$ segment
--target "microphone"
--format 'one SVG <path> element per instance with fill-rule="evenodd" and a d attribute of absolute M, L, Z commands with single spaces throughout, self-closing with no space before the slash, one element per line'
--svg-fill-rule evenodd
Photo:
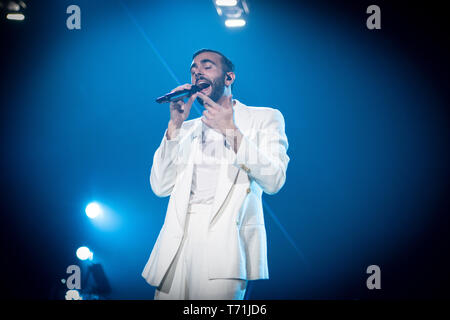
<path fill-rule="evenodd" d="M 177 100 L 179 100 L 191 95 L 204 89 L 210 86 L 210 84 L 208 83 L 203 82 L 198 85 L 192 85 L 190 91 L 189 89 L 185 89 L 173 92 L 174 93 L 169 93 L 156 99 L 157 104 L 158 103 L 164 103 L 171 102 Z"/>

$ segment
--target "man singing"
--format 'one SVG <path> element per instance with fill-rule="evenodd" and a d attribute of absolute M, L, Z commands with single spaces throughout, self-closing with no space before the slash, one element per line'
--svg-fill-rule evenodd
<path fill-rule="evenodd" d="M 165 220 L 142 275 L 149 284 L 156 287 L 155 299 L 243 299 L 248 280 L 268 279 L 267 246 L 262 204 L 262 193 L 275 194 L 284 186 L 289 158 L 287 154 L 288 144 L 283 116 L 279 110 L 263 107 L 249 107 L 232 97 L 231 87 L 235 79 L 234 64 L 219 51 L 203 49 L 194 54 L 190 69 L 192 82 L 175 88 L 173 92 L 204 83 L 210 85 L 199 92 L 192 94 L 186 102 L 180 100 L 170 103 L 170 119 L 161 143 L 154 155 L 150 178 L 151 189 L 159 197 L 170 196 Z M 205 109 L 201 117 L 187 121 L 193 102 L 197 99 Z"/>

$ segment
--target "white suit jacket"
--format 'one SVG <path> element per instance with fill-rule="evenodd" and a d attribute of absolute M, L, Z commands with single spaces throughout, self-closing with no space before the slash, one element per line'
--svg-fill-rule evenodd
<path fill-rule="evenodd" d="M 231 148 L 227 149 L 228 160 L 221 163 L 215 198 L 210 215 L 210 223 L 207 246 L 209 279 L 222 278 L 232 278 L 249 280 L 268 279 L 267 245 L 262 203 L 262 192 L 276 194 L 284 184 L 289 158 L 286 152 L 288 148 L 284 119 L 279 110 L 265 107 L 248 107 L 236 100 L 234 111 L 235 124 L 244 135 L 236 154 Z M 198 118 L 184 122 L 177 137 L 167 141 L 165 133 L 159 148 L 155 151 L 150 177 L 151 188 L 158 197 L 170 196 L 165 220 L 142 275 L 150 285 L 158 287 L 172 262 L 182 241 L 186 214 L 189 204 L 195 152 L 199 152 L 202 124 L 202 119 Z"/>

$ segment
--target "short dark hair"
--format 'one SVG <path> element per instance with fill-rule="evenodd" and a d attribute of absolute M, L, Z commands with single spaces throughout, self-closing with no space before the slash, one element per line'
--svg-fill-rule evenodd
<path fill-rule="evenodd" d="M 198 55 L 204 52 L 212 52 L 217 54 L 221 56 L 223 71 L 226 72 L 234 72 L 234 65 L 225 55 L 218 51 L 210 49 L 203 48 L 194 53 L 192 59 L 193 59 Z"/>

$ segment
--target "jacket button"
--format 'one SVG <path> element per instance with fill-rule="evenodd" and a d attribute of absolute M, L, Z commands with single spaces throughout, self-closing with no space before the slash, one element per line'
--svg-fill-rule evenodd
<path fill-rule="evenodd" d="M 251 189 L 249 188 L 246 190 L 247 192 L 248 195 L 251 191 Z"/>

